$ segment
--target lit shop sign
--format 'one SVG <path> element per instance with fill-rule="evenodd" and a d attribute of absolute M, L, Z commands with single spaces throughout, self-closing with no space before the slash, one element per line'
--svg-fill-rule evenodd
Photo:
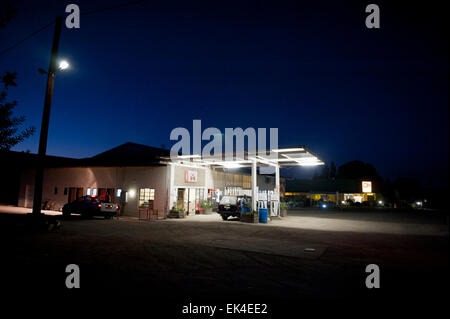
<path fill-rule="evenodd" d="M 198 181 L 198 176 L 197 171 L 187 170 L 185 172 L 185 182 L 188 183 L 194 183 Z"/>
<path fill-rule="evenodd" d="M 372 185 L 371 181 L 362 181 L 362 192 L 365 193 L 372 193 Z"/>

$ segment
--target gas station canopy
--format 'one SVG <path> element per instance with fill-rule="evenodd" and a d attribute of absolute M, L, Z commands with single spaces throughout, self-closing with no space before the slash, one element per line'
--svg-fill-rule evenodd
<path fill-rule="evenodd" d="M 232 168 L 249 167 L 256 162 L 258 166 L 277 166 L 281 167 L 290 166 L 311 166 L 324 165 L 324 162 L 303 145 L 298 147 L 280 148 L 271 150 L 247 151 L 240 153 L 223 153 L 220 155 L 202 155 L 198 154 L 188 155 L 178 155 L 172 156 L 172 160 L 180 164 L 185 164 L 202 166 L 217 167 Z"/>
<path fill-rule="evenodd" d="M 252 150 L 240 152 L 233 152 L 217 154 L 190 154 L 186 155 L 174 154 L 170 157 L 163 158 L 161 159 L 170 161 L 169 164 L 212 169 L 219 168 L 231 169 L 245 167 L 251 167 L 251 189 L 252 207 L 266 208 L 270 207 L 271 216 L 279 216 L 280 188 L 280 168 L 287 166 L 311 166 L 324 165 L 324 162 L 303 145 L 297 147 L 281 148 L 266 150 Z M 258 166 L 273 167 L 275 175 L 275 186 L 268 206 L 268 200 L 258 200 L 257 171 Z"/>

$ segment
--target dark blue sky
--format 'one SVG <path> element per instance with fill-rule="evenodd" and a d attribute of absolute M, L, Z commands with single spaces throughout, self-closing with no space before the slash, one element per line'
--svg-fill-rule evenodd
<path fill-rule="evenodd" d="M 81 29 L 63 29 L 60 46 L 60 56 L 69 59 L 72 69 L 57 74 L 48 141 L 48 154 L 75 157 L 88 157 L 128 141 L 156 146 L 173 144 L 169 139 L 170 130 L 179 126 L 191 128 L 193 119 L 201 119 L 204 127 L 279 127 L 279 145 L 305 145 L 328 162 L 335 161 L 337 165 L 356 159 L 372 163 L 383 177 L 413 176 L 429 184 L 448 184 L 448 49 L 444 10 L 434 3 L 416 6 L 410 2 L 376 1 L 381 10 L 381 29 L 366 29 L 365 24 L 365 6 L 371 1 L 321 1 L 317 4 L 303 4 L 299 1 L 150 1 L 81 17 Z M 0 70 L 18 71 L 18 87 L 10 90 L 10 97 L 19 101 L 16 112 L 27 116 L 26 125 L 40 126 L 46 79 L 36 71 L 38 67 L 47 68 L 53 31 L 51 27 L 0 57 Z M 0 32 L 0 50 L 12 44 L 64 12 L 67 1 L 13 1 L 18 10 L 14 20 Z M 85 12 L 121 3 L 126 0 L 74 1 Z M 13 149 L 37 152 L 39 133 Z"/>

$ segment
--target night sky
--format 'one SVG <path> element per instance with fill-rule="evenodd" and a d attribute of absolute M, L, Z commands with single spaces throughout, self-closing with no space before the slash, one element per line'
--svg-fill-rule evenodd
<path fill-rule="evenodd" d="M 76 1 L 11 1 L 18 10 L 16 17 L 0 33 L 0 51 L 49 22 L 58 14 L 66 17 L 65 6 L 72 2 L 78 4 L 82 12 L 80 29 L 63 29 L 59 54 L 71 63 L 71 69 L 57 74 L 51 116 L 47 154 L 74 157 L 91 156 L 128 141 L 154 146 L 172 146 L 169 136 L 172 129 L 180 126 L 192 129 L 192 119 L 201 119 L 204 128 L 214 126 L 224 131 L 224 127 L 279 127 L 279 146 L 305 145 L 327 162 L 334 161 L 338 166 L 353 159 L 372 163 L 383 177 L 409 176 L 418 178 L 428 185 L 448 185 L 449 116 L 448 111 L 448 51 L 445 10 L 436 3 L 424 2 L 419 6 L 410 1 L 374 1 L 381 8 L 381 29 L 367 29 L 365 8 L 371 1 L 158 1 L 152 1 L 83 16 L 83 12 L 109 7 L 127 0 Z M 53 28 L 50 27 L 0 57 L 0 71 L 18 71 L 18 87 L 10 89 L 9 97 L 20 102 L 15 114 L 27 116 L 26 124 L 40 128 L 46 80 L 36 69 L 48 67 Z M 37 153 L 39 132 L 13 149 Z"/>

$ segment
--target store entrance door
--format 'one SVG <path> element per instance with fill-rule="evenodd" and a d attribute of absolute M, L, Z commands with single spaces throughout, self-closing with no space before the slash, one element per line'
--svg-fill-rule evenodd
<path fill-rule="evenodd" d="M 71 203 L 75 201 L 76 199 L 76 195 L 77 195 L 76 193 L 77 189 L 73 187 L 71 187 L 69 188 L 68 197 L 68 202 Z"/>
<path fill-rule="evenodd" d="M 177 191 L 176 208 L 180 209 L 181 208 L 186 211 L 187 211 L 189 215 L 195 215 L 197 210 L 199 210 L 201 202 L 204 196 L 204 188 L 178 188 Z"/>
<path fill-rule="evenodd" d="M 177 198 L 176 207 L 177 209 L 181 209 L 186 210 L 185 203 L 185 197 L 186 189 L 182 188 L 178 188 L 177 193 Z"/>
<path fill-rule="evenodd" d="M 196 205 L 196 189 L 192 188 L 188 188 L 188 209 L 189 215 L 195 215 Z"/>

